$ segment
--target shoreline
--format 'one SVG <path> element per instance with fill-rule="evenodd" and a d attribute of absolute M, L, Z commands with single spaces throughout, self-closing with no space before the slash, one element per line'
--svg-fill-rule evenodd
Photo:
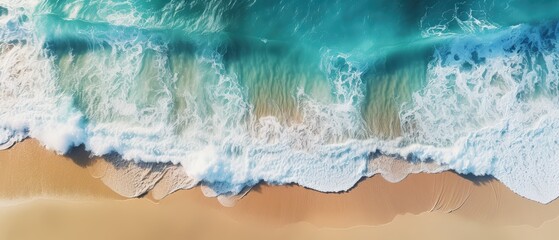
<path fill-rule="evenodd" d="M 255 228 L 270 229 L 281 232 L 305 231 L 312 236 L 321 235 L 325 238 L 336 235 L 379 232 L 391 229 L 390 234 L 400 234 L 395 229 L 405 229 L 410 222 L 417 224 L 428 222 L 471 224 L 472 228 L 485 231 L 505 231 L 522 229 L 529 232 L 550 225 L 559 227 L 559 200 L 544 205 L 521 197 L 493 178 L 471 179 L 449 171 L 432 174 L 411 174 L 400 182 L 392 183 L 377 175 L 359 182 L 351 191 L 342 193 L 324 193 L 295 185 L 273 186 L 261 184 L 254 188 L 233 207 L 223 207 L 217 199 L 205 197 L 199 186 L 188 190 L 179 190 L 160 200 L 153 197 L 154 190 L 137 198 L 126 198 L 116 193 L 104 183 L 98 169 L 98 164 L 81 165 L 73 159 L 85 156 L 61 156 L 46 150 L 34 140 L 27 139 L 6 150 L 0 152 L 0 199 L 33 199 L 15 205 L 1 206 L 6 212 L 0 214 L 0 226 L 10 219 L 27 216 L 34 218 L 43 211 L 60 214 L 60 221 L 72 225 L 73 212 L 77 212 L 86 218 L 98 211 L 100 216 L 92 217 L 98 221 L 118 222 L 129 221 L 134 225 L 145 226 L 147 232 L 156 220 L 174 227 L 167 231 L 174 232 L 201 226 L 205 228 L 240 226 L 251 229 Z M 109 219 L 114 211 L 127 211 L 124 215 Z M 121 229 L 125 233 L 133 229 Z M 486 225 L 496 227 L 489 230 Z M 94 162 L 103 161 L 98 157 Z M 205 223 L 196 223 L 200 219 Z M 4 232 L 0 227 L 0 236 Z M 220 222 L 214 223 L 218 218 Z"/>
<path fill-rule="evenodd" d="M 201 204 L 234 215 L 273 219 L 282 224 L 308 220 L 317 225 L 345 227 L 355 225 L 377 225 L 389 222 L 396 216 L 409 213 L 416 214 L 427 212 L 443 212 L 455 214 L 475 219 L 489 219 L 503 224 L 525 224 L 537 226 L 549 219 L 559 216 L 559 201 L 543 204 L 527 199 L 513 192 L 497 180 L 491 177 L 464 176 L 451 171 L 411 174 L 399 182 L 391 183 L 378 174 L 372 177 L 363 179 L 347 192 L 335 193 L 324 193 L 294 184 L 286 185 L 270 185 L 263 183 L 254 187 L 233 207 L 222 206 L 215 197 L 207 197 L 202 194 L 203 186 L 195 186 L 190 190 L 179 189 L 163 198 L 154 197 L 154 193 L 161 183 L 165 173 L 159 173 L 157 178 L 153 178 L 150 189 L 141 191 L 134 189 L 118 189 L 126 186 L 112 186 L 110 181 L 121 181 L 127 184 L 133 184 L 137 177 L 150 178 L 144 169 L 141 176 L 121 166 L 113 167 L 115 172 L 106 172 L 112 164 L 103 158 L 89 158 L 88 154 L 82 151 L 73 151 L 63 157 L 45 149 L 35 140 L 27 139 L 6 150 L 0 151 L 0 159 L 9 158 L 0 162 L 0 187 L 0 199 L 39 197 L 56 198 L 71 200 L 103 199 L 112 200 L 145 199 L 158 204 L 163 204 L 175 198 L 194 198 Z M 541 218 L 532 218 L 524 223 L 525 217 L 519 213 L 541 211 Z M 350 217 L 342 221 L 334 222 L 322 220 L 332 218 L 342 211 Z M 273 208 L 286 208 L 299 214 L 285 214 L 281 212 L 272 212 Z M 126 191 L 132 191 L 131 197 L 118 194 Z M 110 174 L 109 181 L 103 178 Z"/>

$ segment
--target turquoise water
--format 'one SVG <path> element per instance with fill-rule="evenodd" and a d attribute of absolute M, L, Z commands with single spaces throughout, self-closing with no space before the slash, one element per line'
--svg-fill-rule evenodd
<path fill-rule="evenodd" d="M 360 179 L 381 172 L 371 166 L 372 157 L 380 154 L 403 158 L 415 164 L 423 162 L 435 163 L 438 167 L 419 169 L 428 173 L 451 169 L 464 174 L 493 175 L 519 194 L 541 202 L 548 202 L 559 196 L 556 186 L 559 182 L 559 99 L 557 95 L 559 80 L 559 4 L 549 1 L 388 1 L 381 0 L 335 1 L 137 1 L 133 0 L 67 1 L 0 1 L 0 149 L 28 137 L 36 138 L 48 148 L 62 154 L 81 144 L 95 155 L 117 153 L 127 160 L 181 164 L 189 176 L 222 194 L 234 194 L 262 181 L 274 184 L 295 183 L 324 192 L 347 190 Z"/>

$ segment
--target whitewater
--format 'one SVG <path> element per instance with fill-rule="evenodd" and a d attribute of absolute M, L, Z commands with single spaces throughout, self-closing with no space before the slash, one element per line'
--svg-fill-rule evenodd
<path fill-rule="evenodd" d="M 115 154 L 128 161 L 181 165 L 189 179 L 210 188 L 214 195 L 237 195 L 262 182 L 277 185 L 294 183 L 323 192 L 337 192 L 349 190 L 362 178 L 380 174 L 392 181 L 398 181 L 410 173 L 453 170 L 458 173 L 495 177 L 519 195 L 546 204 L 559 197 L 559 5 L 546 1 L 425 1 L 414 4 L 410 1 L 274 1 L 138 1 L 134 0 L 68 1 L 18 1 L 0 0 L 0 151 L 26 138 L 35 138 L 48 149 L 63 154 L 80 145 L 97 157 Z M 405 161 L 410 167 L 394 169 L 382 167 L 392 161 Z"/>

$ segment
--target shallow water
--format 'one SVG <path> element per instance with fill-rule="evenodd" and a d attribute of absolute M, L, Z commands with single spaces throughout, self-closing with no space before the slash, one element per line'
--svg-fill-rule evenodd
<path fill-rule="evenodd" d="M 284 1 L 137 1 L 133 0 L 71 1 L 0 1 L 0 150 L 27 137 L 36 138 L 48 148 L 62 154 L 81 144 L 95 155 L 118 154 L 127 160 L 181 164 L 189 177 L 208 186 L 217 194 L 235 194 L 262 181 L 274 184 L 295 183 L 321 191 L 332 192 L 348 190 L 360 179 L 378 173 L 369 162 L 376 154 L 388 155 L 415 163 L 434 163 L 440 167 L 422 169 L 429 172 L 451 169 L 463 174 L 492 175 L 523 196 L 541 202 L 548 202 L 559 196 L 559 146 L 558 82 L 559 78 L 559 5 L 549 1 Z"/>

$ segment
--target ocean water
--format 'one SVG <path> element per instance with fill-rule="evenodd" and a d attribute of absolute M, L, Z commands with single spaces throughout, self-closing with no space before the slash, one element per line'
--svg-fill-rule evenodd
<path fill-rule="evenodd" d="M 128 161 L 180 164 L 190 179 L 209 187 L 215 195 L 239 194 L 258 183 L 283 184 L 294 183 L 324 192 L 347 191 L 362 178 L 379 173 L 374 167 L 383 155 L 406 161 L 417 166 L 413 171 L 433 172 L 451 170 L 463 174 L 492 175 L 522 196 L 545 204 L 559 197 L 559 3 L 552 1 L 538 0 L 416 1 L 406 0 L 304 1 L 224 0 L 194 1 L 176 0 L 0 0 L 0 150 L 26 138 L 35 138 L 48 149 L 64 154 L 74 147 L 82 145 L 94 155 L 118 154 Z"/>

